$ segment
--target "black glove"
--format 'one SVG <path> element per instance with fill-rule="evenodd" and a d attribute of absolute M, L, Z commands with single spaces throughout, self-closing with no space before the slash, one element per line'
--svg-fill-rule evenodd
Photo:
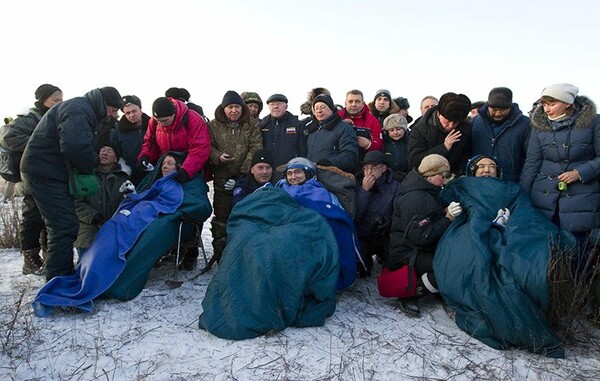
<path fill-rule="evenodd" d="M 145 171 L 148 164 L 149 164 L 149 160 L 148 156 L 143 156 L 143 157 L 139 159 L 136 166 L 138 170 Z"/>
<path fill-rule="evenodd" d="M 175 176 L 174 175 L 175 179 L 176 180 L 180 183 L 184 183 L 190 180 L 190 178 L 188 174 L 185 169 L 181 168 L 177 171 L 177 172 Z"/>
<path fill-rule="evenodd" d="M 322 159 L 317 162 L 317 165 L 326 166 L 333 166 L 333 163 L 327 159 Z"/>
<path fill-rule="evenodd" d="M 99 225 L 104 223 L 105 221 L 105 219 L 103 215 L 99 213 L 98 213 L 92 218 L 91 223 L 91 224 L 95 225 Z"/>

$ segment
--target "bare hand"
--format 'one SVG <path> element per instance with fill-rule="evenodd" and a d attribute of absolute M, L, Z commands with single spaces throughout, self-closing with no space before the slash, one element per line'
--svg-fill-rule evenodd
<path fill-rule="evenodd" d="M 575 182 L 579 180 L 580 176 L 577 170 L 571 170 L 573 171 L 568 171 L 561 174 L 557 177 L 559 181 L 565 182 L 566 184 L 570 184 Z"/>
<path fill-rule="evenodd" d="M 358 136 L 357 139 L 357 143 L 360 148 L 364 149 L 368 149 L 371 145 L 372 144 L 371 141 L 367 138 L 360 136 Z"/>
<path fill-rule="evenodd" d="M 447 135 L 444 141 L 444 145 L 447 150 L 450 151 L 452 147 L 456 142 L 460 141 L 462 134 L 459 130 L 454 129 Z"/>
<path fill-rule="evenodd" d="M 219 160 L 219 161 L 223 163 L 227 163 L 232 161 L 236 158 L 232 157 L 226 153 L 224 153 L 220 155 Z"/>

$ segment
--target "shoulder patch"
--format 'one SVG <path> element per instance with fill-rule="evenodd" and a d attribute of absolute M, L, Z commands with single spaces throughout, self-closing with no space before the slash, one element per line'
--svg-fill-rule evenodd
<path fill-rule="evenodd" d="M 417 226 L 420 228 L 422 228 L 426 226 L 431 222 L 430 218 L 425 218 L 419 221 L 416 221 Z"/>

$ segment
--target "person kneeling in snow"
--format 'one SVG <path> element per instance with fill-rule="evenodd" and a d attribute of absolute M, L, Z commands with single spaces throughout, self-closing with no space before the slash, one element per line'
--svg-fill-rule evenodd
<path fill-rule="evenodd" d="M 446 207 L 438 197 L 441 188 L 447 184 L 450 173 L 450 165 L 447 159 L 440 155 L 432 154 L 423 158 L 418 168 L 412 170 L 401 184 L 402 196 L 395 201 L 391 227 L 389 253 L 378 281 L 380 295 L 390 297 L 399 297 L 399 309 L 412 316 L 420 316 L 420 310 L 416 301 L 418 297 L 439 292 L 433 271 L 433 261 L 437 243 L 449 226 L 462 211 L 460 204 L 453 201 Z"/>

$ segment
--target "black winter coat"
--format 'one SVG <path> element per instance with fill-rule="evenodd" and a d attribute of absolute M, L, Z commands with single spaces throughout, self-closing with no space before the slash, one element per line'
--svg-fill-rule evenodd
<path fill-rule="evenodd" d="M 449 219 L 445 217 L 445 208 L 438 196 L 440 188 L 430 183 L 413 168 L 402 183 L 400 188 L 402 195 L 395 201 L 390 236 L 389 256 L 384 266 L 393 271 L 398 269 L 409 262 L 411 256 L 416 250 L 416 254 L 424 252 L 433 254 L 438 242 L 451 223 Z"/>
<path fill-rule="evenodd" d="M 431 154 L 438 154 L 448 159 L 451 167 L 451 172 L 457 175 L 461 175 L 465 173 L 466 164 L 471 156 L 471 125 L 467 122 L 461 122 L 455 129 L 460 131 L 462 135 L 461 139 L 453 145 L 449 152 L 444 145 L 444 141 L 448 134 L 441 126 L 437 114 L 437 105 L 427 111 L 419 123 L 412 128 L 409 140 L 409 168 L 417 168 L 424 157 Z"/>
<path fill-rule="evenodd" d="M 298 121 L 298 117 L 287 111 L 279 120 L 269 115 L 263 118 L 259 124 L 263 141 L 263 148 L 269 150 L 273 157 L 273 168 L 276 168 L 287 163 L 291 159 L 295 157 L 306 157 L 307 153 L 307 136 L 306 127 Z"/>
<path fill-rule="evenodd" d="M 94 149 L 95 144 L 95 132 L 100 120 L 106 117 L 106 106 L 99 89 L 94 89 L 83 96 L 74 98 L 60 103 L 51 108 L 44 116 L 34 131 L 25 149 L 21 163 L 21 172 L 26 174 L 28 178 L 35 178 L 49 180 L 56 180 L 67 184 L 69 176 L 66 162 L 69 162 L 70 166 L 77 169 L 82 174 L 93 174 L 99 157 Z"/>

